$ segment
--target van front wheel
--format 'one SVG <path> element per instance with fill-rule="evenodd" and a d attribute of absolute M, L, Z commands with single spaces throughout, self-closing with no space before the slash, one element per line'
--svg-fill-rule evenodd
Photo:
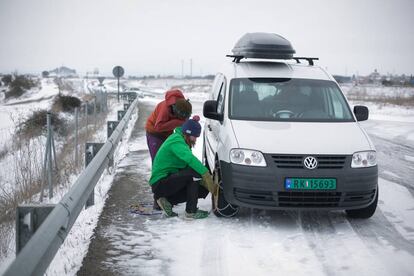
<path fill-rule="evenodd" d="M 224 196 L 224 192 L 222 187 L 222 183 L 220 169 L 218 164 L 216 164 L 215 169 L 213 175 L 213 179 L 215 183 L 219 186 L 219 189 L 217 195 L 212 195 L 212 202 L 213 210 L 214 214 L 218 217 L 232 217 L 236 215 L 238 213 L 239 207 L 228 203 Z"/>
<path fill-rule="evenodd" d="M 346 211 L 348 217 L 353 218 L 361 218 L 365 219 L 369 218 L 374 215 L 378 202 L 378 200 L 379 190 L 377 186 L 377 191 L 375 199 L 370 205 L 366 207 L 361 209 L 347 210 Z"/>

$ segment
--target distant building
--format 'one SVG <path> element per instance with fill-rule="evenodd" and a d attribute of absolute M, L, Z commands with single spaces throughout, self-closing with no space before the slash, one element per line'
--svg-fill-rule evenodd
<path fill-rule="evenodd" d="M 69 67 L 62 66 L 55 69 L 49 71 L 49 77 L 61 77 L 65 78 L 72 77 L 77 77 L 77 75 L 76 70 L 68 68 Z"/>
<path fill-rule="evenodd" d="M 368 82 L 372 84 L 379 85 L 381 85 L 382 79 L 382 77 L 381 76 L 377 70 L 376 68 L 368 77 Z"/>

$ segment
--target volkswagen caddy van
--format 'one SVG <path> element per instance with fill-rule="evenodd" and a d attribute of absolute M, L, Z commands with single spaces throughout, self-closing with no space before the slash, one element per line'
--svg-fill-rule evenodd
<path fill-rule="evenodd" d="M 322 68 L 314 64 L 315 58 L 293 56 L 295 51 L 289 41 L 277 34 L 261 33 L 248 33 L 237 42 L 228 61 L 216 75 L 212 88 L 211 99 L 204 103 L 203 112 L 206 119 L 204 130 L 203 159 L 205 165 L 209 168 L 220 188 L 219 193 L 213 197 L 213 211 L 218 216 L 228 217 L 236 215 L 240 207 L 261 209 L 320 210 L 345 210 L 349 217 L 368 218 L 374 214 L 378 199 L 378 171 L 375 147 L 359 122 L 368 119 L 368 107 L 355 105 L 352 109 L 334 78 Z"/>

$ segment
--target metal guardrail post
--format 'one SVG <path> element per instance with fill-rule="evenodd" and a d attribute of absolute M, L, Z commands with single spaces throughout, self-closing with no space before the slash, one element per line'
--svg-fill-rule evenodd
<path fill-rule="evenodd" d="M 111 136 L 113 132 L 116 128 L 119 123 L 119 121 L 108 121 L 107 124 L 107 136 L 108 140 L 110 136 Z"/>
<path fill-rule="evenodd" d="M 85 168 L 86 168 L 96 155 L 102 147 L 105 144 L 103 143 L 86 143 L 85 146 Z M 94 189 L 93 189 L 85 205 L 85 208 L 94 205 Z"/>
<path fill-rule="evenodd" d="M 117 115 L 118 119 L 118 121 L 121 121 L 124 116 L 126 111 L 122 110 L 119 110 L 117 113 L 118 117 Z"/>
<path fill-rule="evenodd" d="M 108 140 L 99 151 L 89 164 L 87 168 L 83 170 L 69 191 L 55 207 L 24 247 L 7 269 L 4 274 L 6 276 L 17 275 L 21 276 L 30 275 L 43 275 L 61 245 L 65 239 L 94 188 L 104 170 L 113 156 L 116 147 L 122 136 L 123 131 L 126 127 L 130 118 L 139 102 L 135 100 Z"/>
<path fill-rule="evenodd" d="M 41 205 L 25 204 L 17 207 L 16 214 L 16 256 L 30 239 L 56 205 L 52 204 L 45 204 Z"/>

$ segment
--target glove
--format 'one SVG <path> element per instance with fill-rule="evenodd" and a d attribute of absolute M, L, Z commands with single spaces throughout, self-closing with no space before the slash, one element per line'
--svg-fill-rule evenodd
<path fill-rule="evenodd" d="M 206 172 L 206 173 L 202 175 L 202 178 L 201 185 L 207 189 L 210 193 L 215 194 L 217 191 L 218 185 L 215 183 L 214 182 L 212 177 L 210 173 L 208 172 Z"/>

